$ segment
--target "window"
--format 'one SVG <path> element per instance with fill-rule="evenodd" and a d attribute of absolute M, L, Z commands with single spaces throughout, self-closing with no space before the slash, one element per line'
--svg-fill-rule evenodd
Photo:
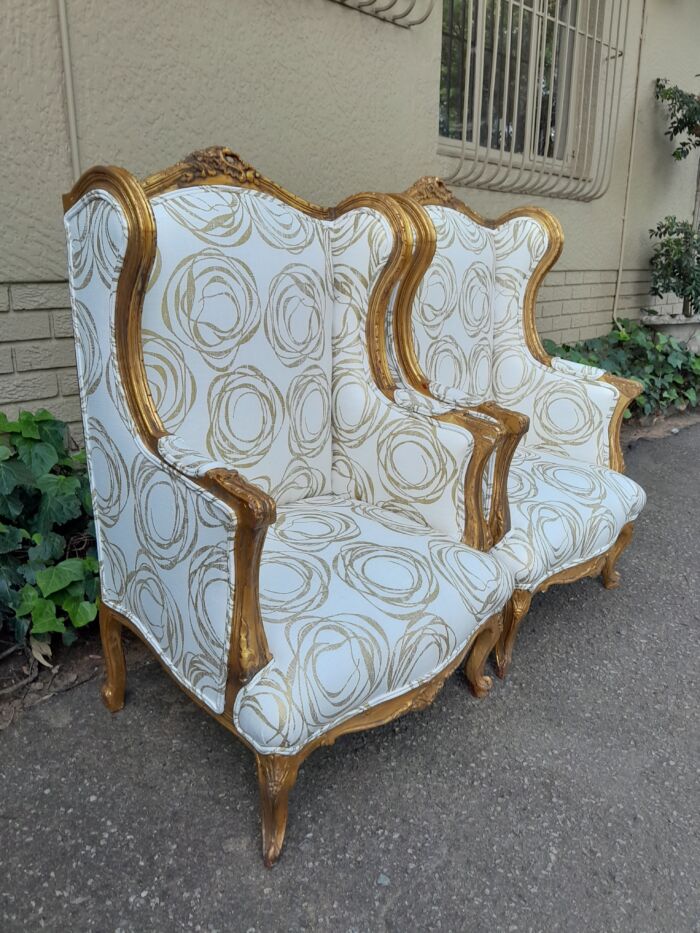
<path fill-rule="evenodd" d="M 444 0 L 439 125 L 442 153 L 461 157 L 452 181 L 503 190 L 530 191 L 585 199 L 600 196 L 608 185 L 622 76 L 622 53 L 629 12 L 629 0 Z"/>

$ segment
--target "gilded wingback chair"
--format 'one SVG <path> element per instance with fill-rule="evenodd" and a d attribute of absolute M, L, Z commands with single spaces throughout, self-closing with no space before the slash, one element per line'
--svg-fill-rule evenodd
<path fill-rule="evenodd" d="M 482 696 L 491 684 L 482 669 L 500 634 L 502 611 L 513 587 L 512 573 L 493 556 L 477 550 L 493 543 L 493 523 L 482 507 L 481 491 L 496 459 L 504 471 L 525 422 L 503 427 L 497 420 L 454 410 L 426 414 L 398 406 L 385 349 L 386 313 L 393 295 L 410 296 L 414 229 L 402 207 L 384 195 L 359 195 L 330 210 L 312 206 L 263 177 L 229 150 L 214 147 L 141 182 L 120 168 L 88 170 L 64 201 L 81 399 L 100 559 L 102 598 L 100 622 L 107 673 L 102 696 L 112 712 L 123 707 L 126 674 L 120 634 L 125 625 L 145 640 L 180 686 L 255 753 L 260 788 L 265 862 L 275 862 L 284 838 L 288 796 L 301 762 L 315 748 L 347 732 L 374 726 L 431 701 L 448 674 L 463 662 L 472 691 Z M 493 480 L 490 496 L 504 498 Z"/>
<path fill-rule="evenodd" d="M 503 632 L 496 651 L 496 669 L 503 677 L 511 662 L 514 639 L 534 593 L 550 586 L 600 574 L 607 589 L 619 585 L 615 562 L 632 537 L 633 523 L 646 502 L 644 491 L 622 473 L 624 466 L 619 434 L 623 413 L 642 386 L 598 369 L 548 356 L 542 346 L 535 326 L 535 300 L 540 283 L 560 255 L 564 238 L 558 221 L 544 209 L 528 208 L 512 211 L 491 222 L 470 211 L 438 178 L 423 178 L 398 198 L 409 212 L 423 246 L 416 251 L 422 277 L 412 308 L 394 316 L 401 378 L 430 399 L 494 413 L 494 403 L 529 417 L 529 429 L 514 455 L 507 481 L 510 527 L 492 551 L 514 574 L 516 587 L 505 614 Z"/>

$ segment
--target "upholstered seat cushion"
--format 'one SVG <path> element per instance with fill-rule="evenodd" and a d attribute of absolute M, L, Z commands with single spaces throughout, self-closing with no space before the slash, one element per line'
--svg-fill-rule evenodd
<path fill-rule="evenodd" d="M 268 645 L 274 659 L 238 693 L 234 710 L 235 725 L 259 752 L 293 753 L 337 723 L 423 683 L 446 666 L 463 649 L 480 624 L 503 607 L 512 590 L 512 575 L 493 556 L 478 552 L 433 531 L 415 515 L 340 496 L 320 496 L 280 507 L 276 525 L 268 530 L 260 574 L 260 601 Z"/>
<path fill-rule="evenodd" d="M 645 493 L 638 484 L 624 475 L 607 468 L 564 457 L 558 457 L 531 447 L 516 451 L 509 475 L 508 491 L 511 517 L 511 529 L 493 551 L 514 574 L 516 586 L 531 591 L 550 576 L 601 554 L 613 544 L 625 524 L 636 519 L 646 501 Z"/>

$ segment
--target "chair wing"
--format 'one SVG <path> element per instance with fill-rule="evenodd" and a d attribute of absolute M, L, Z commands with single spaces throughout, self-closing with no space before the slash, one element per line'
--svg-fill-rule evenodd
<path fill-rule="evenodd" d="M 103 599 L 131 621 L 183 685 L 215 711 L 223 711 L 234 591 L 234 541 L 237 523 L 235 512 L 214 495 L 170 467 L 143 442 L 126 394 L 115 351 L 116 300 L 119 280 L 124 269 L 129 233 L 123 206 L 107 190 L 90 190 L 64 215 L 69 247 L 69 272 L 88 465 L 92 487 Z"/>

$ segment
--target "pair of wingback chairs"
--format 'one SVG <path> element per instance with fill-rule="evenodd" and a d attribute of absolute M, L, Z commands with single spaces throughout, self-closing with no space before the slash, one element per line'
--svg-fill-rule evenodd
<path fill-rule="evenodd" d="M 64 199 L 81 399 L 100 560 L 102 596 L 100 623 L 106 666 L 103 700 L 112 712 L 123 707 L 125 686 L 122 627 L 144 639 L 185 692 L 252 750 L 257 761 L 266 865 L 279 857 L 286 825 L 288 796 L 302 761 L 318 746 L 429 704 L 452 671 L 462 664 L 473 694 L 483 697 L 492 685 L 484 665 L 492 652 L 501 677 L 509 667 L 516 630 L 536 590 L 601 572 L 606 587 L 618 584 L 615 565 L 644 503 L 644 492 L 624 474 L 618 427 L 638 384 L 545 355 L 534 324 L 535 292 L 562 249 L 561 227 L 545 210 L 525 208 L 487 222 L 455 199 L 438 179 L 423 179 L 403 195 L 359 194 L 328 210 L 305 202 L 262 176 L 228 150 L 213 147 L 141 182 L 121 168 L 89 170 Z"/>

